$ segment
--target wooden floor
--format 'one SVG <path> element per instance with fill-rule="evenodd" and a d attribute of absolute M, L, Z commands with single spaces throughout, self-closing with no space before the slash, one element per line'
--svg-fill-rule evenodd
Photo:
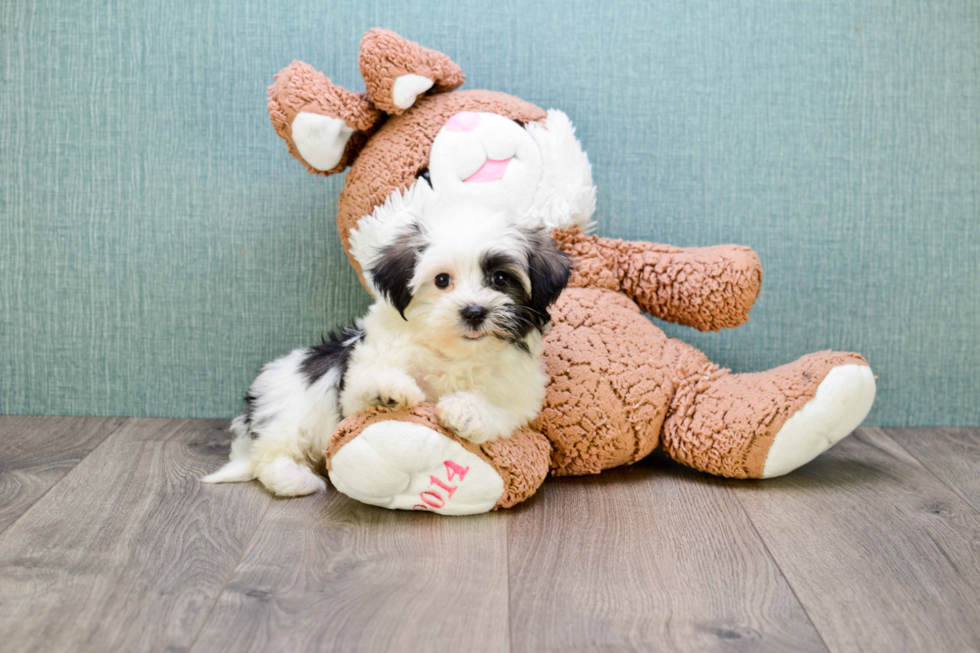
<path fill-rule="evenodd" d="M 229 439 L 225 421 L 33 417 L 2 417 L 0 432 L 0 651 L 29 651 L 422 651 L 426 653 L 484 651 L 980 651 L 980 429 L 863 429 L 789 477 L 760 482 L 724 480 L 701 475 L 657 456 L 630 467 L 586 478 L 549 479 L 533 500 L 513 510 L 474 517 L 450 518 L 366 507 L 332 491 L 303 499 L 275 500 L 254 484 L 207 486 L 197 480 L 225 460 Z"/>

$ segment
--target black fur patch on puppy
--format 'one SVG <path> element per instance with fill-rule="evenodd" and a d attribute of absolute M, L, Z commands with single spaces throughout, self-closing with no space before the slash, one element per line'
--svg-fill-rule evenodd
<path fill-rule="evenodd" d="M 551 319 L 547 309 L 558 297 L 567 285 L 571 271 L 571 262 L 568 256 L 560 250 L 545 230 L 521 229 L 527 239 L 524 253 L 527 263 L 509 253 L 493 251 L 487 253 L 481 261 L 481 267 L 484 272 L 486 285 L 507 295 L 514 303 L 501 309 L 502 316 L 492 320 L 496 328 L 503 332 L 505 340 L 527 351 L 524 339 L 533 328 L 542 332 Z M 496 272 L 504 272 L 508 278 L 503 285 L 494 284 L 493 279 Z M 517 276 L 522 272 L 529 279 L 530 294 Z"/>
<path fill-rule="evenodd" d="M 244 401 L 247 407 L 244 422 L 246 429 L 252 439 L 256 439 L 258 436 L 251 428 L 253 420 L 254 405 L 258 398 L 250 389 L 244 396 Z"/>
<path fill-rule="evenodd" d="M 516 303 L 523 303 L 528 301 L 529 297 L 519 276 L 527 276 L 528 271 L 523 261 L 509 252 L 492 250 L 483 254 L 480 263 L 481 269 L 484 275 L 484 285 L 507 295 Z M 503 273 L 506 277 L 504 285 L 499 285 L 493 280 L 497 273 Z"/>
<path fill-rule="evenodd" d="M 529 307 L 541 320 L 540 327 L 551 321 L 547 308 L 554 303 L 566 287 L 571 274 L 572 264 L 568 255 L 558 248 L 557 244 L 543 228 L 536 230 L 524 230 L 528 240 L 528 273 L 531 283 L 532 290 Z"/>
<path fill-rule="evenodd" d="M 308 348 L 298 370 L 305 376 L 308 388 L 319 380 L 332 369 L 337 369 L 337 376 L 334 384 L 338 394 L 343 390 L 346 372 L 350 356 L 357 345 L 366 335 L 362 326 L 357 322 L 353 322 L 332 332 L 327 336 L 322 338 L 320 344 Z M 251 439 L 257 439 L 261 434 L 254 429 L 255 424 L 254 415 L 255 409 L 261 398 L 252 387 L 246 394 L 244 398 L 247 407 L 244 424 Z"/>
<path fill-rule="evenodd" d="M 421 228 L 415 224 L 410 227 L 391 244 L 383 249 L 367 271 L 375 287 L 382 295 L 401 315 L 407 321 L 404 312 L 410 303 L 412 296 L 409 286 L 419 257 L 426 247 Z"/>
<path fill-rule="evenodd" d="M 356 346 L 365 336 L 364 330 L 358 323 L 352 323 L 330 333 L 328 337 L 322 338 L 321 344 L 311 347 L 301 365 L 301 371 L 306 377 L 308 386 L 315 383 L 332 369 L 338 369 L 338 374 L 336 385 L 338 392 L 344 389 L 344 379 L 350 356 Z"/>

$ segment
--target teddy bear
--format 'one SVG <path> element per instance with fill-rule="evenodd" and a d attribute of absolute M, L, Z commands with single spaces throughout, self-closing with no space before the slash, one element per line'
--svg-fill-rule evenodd
<path fill-rule="evenodd" d="M 567 116 L 501 92 L 457 89 L 465 82 L 463 72 L 449 57 L 382 29 L 372 29 L 360 41 L 359 66 L 367 92 L 353 93 L 338 86 L 308 64 L 296 61 L 277 74 L 269 91 L 268 111 L 275 130 L 310 173 L 327 176 L 348 170 L 335 217 L 347 257 L 367 290 L 377 297 L 369 272 L 372 261 L 432 197 L 476 201 L 515 212 L 529 226 L 546 227 L 574 263 L 570 282 L 551 310 L 552 322 L 544 338 L 543 364 L 550 379 L 538 419 L 510 437 L 483 444 L 470 443 L 439 423 L 434 405 L 424 403 L 398 411 L 377 408 L 345 418 L 330 438 L 325 454 L 326 473 L 337 490 L 368 505 L 460 515 L 511 507 L 533 495 L 548 475 L 584 475 L 639 461 L 659 446 L 671 459 L 706 473 L 740 479 L 764 479 L 786 474 L 815 458 L 861 424 L 874 402 L 877 383 L 866 359 L 855 353 L 822 351 L 761 373 L 736 373 L 718 366 L 693 346 L 665 334 L 643 313 L 708 332 L 745 323 L 762 284 L 760 259 L 750 248 L 734 245 L 686 248 L 601 237 L 591 232 L 596 193 L 588 159 Z"/>

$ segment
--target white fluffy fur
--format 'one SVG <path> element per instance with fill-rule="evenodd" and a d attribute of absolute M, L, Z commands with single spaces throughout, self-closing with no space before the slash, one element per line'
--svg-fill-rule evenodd
<path fill-rule="evenodd" d="M 523 235 L 506 216 L 472 207 L 451 206 L 429 211 L 423 221 L 426 247 L 418 257 L 411 283 L 412 299 L 402 315 L 385 300 L 373 305 L 361 323 L 365 336 L 353 349 L 347 368 L 343 393 L 337 394 L 339 368 L 332 369 L 310 385 L 302 367 L 310 350 L 300 349 L 265 366 L 249 391 L 253 398 L 249 424 L 240 416 L 231 425 L 236 435 L 228 464 L 203 480 L 212 483 L 258 480 L 278 496 L 296 496 L 309 494 L 325 487 L 325 481 L 314 471 L 323 468 L 325 445 L 343 415 L 354 414 L 375 405 L 407 408 L 424 401 L 436 402 L 440 421 L 459 435 L 476 443 L 506 437 L 536 417 L 544 399 L 546 379 L 540 360 L 542 345 L 540 331 L 531 328 L 519 346 L 495 336 L 499 327 L 491 318 L 513 300 L 506 294 L 488 286 L 479 260 L 490 249 L 521 257 Z M 462 322 L 460 310 L 477 304 L 489 310 L 488 320 L 476 328 Z M 526 291 L 530 290 L 528 275 L 516 270 L 514 276 Z M 434 278 L 447 273 L 452 281 L 447 288 L 438 288 Z"/>
<path fill-rule="evenodd" d="M 543 227 L 549 230 L 564 229 L 574 226 L 584 229 L 588 228 L 596 207 L 596 188 L 593 184 L 590 161 L 575 136 L 575 129 L 567 115 L 560 111 L 550 109 L 545 123 L 530 122 L 525 128 L 538 144 L 541 155 L 543 172 L 533 204 L 526 217 L 526 226 Z"/>
<path fill-rule="evenodd" d="M 526 174 L 541 174 L 530 208 L 516 219 L 524 226 L 551 230 L 574 227 L 589 228 L 595 209 L 596 188 L 593 184 L 589 160 L 576 137 L 574 127 L 567 115 L 552 108 L 543 123 L 530 122 L 523 130 L 525 140 L 533 141 L 540 154 L 539 170 L 526 169 Z M 393 191 L 384 204 L 376 207 L 372 214 L 363 217 L 349 233 L 352 254 L 364 270 L 368 268 L 379 252 L 396 238 L 400 229 L 411 221 L 411 216 L 420 214 L 438 194 L 423 179 L 403 191 Z M 471 143 L 466 142 L 471 133 L 439 132 L 433 147 L 443 138 L 452 138 L 454 149 L 465 150 L 468 145 L 483 151 L 486 139 L 492 139 L 495 135 L 484 130 L 473 130 Z M 435 178 L 439 173 L 430 166 L 430 174 Z M 482 190 L 476 185 L 473 191 Z"/>
<path fill-rule="evenodd" d="M 355 351 L 347 375 L 347 384 L 341 398 L 344 414 L 351 414 L 379 404 L 407 409 L 425 400 L 436 402 L 440 421 L 463 438 L 479 443 L 508 437 L 513 431 L 534 419 L 541 408 L 546 380 L 538 359 L 541 347 L 539 334 L 529 335 L 531 356 L 514 346 L 488 336 L 476 342 L 468 342 L 465 337 L 431 330 L 440 320 L 404 320 L 389 304 L 379 303 L 373 306 L 365 320 L 368 337 Z"/>
<path fill-rule="evenodd" d="M 402 192 L 396 191 L 389 195 L 384 204 L 376 206 L 372 214 L 362 217 L 358 222 L 357 227 L 349 232 L 349 237 L 351 253 L 364 270 L 368 269 L 383 248 L 392 243 L 404 229 L 417 220 L 417 216 L 422 215 L 435 198 L 433 191 L 425 180 L 420 180 Z"/>
<path fill-rule="evenodd" d="M 340 420 L 335 372 L 331 371 L 309 386 L 300 369 L 308 350 L 298 349 L 288 355 L 266 365 L 250 388 L 250 393 L 255 399 L 252 406 L 250 427 L 246 425 L 244 416 L 234 419 L 231 428 L 235 435 L 228 465 L 201 480 L 210 483 L 235 482 L 257 478 L 273 493 L 283 496 L 296 496 L 309 494 L 325 487 L 325 481 L 312 470 L 324 465 L 323 453 L 327 440 Z"/>
<path fill-rule="evenodd" d="M 540 362 L 541 334 L 533 328 L 524 340 L 528 352 L 494 336 L 490 320 L 477 332 L 460 321 L 460 310 L 473 304 L 487 308 L 491 313 L 513 302 L 504 294 L 484 285 L 484 273 L 480 265 L 481 255 L 491 249 L 519 255 L 523 237 L 504 214 L 487 211 L 477 205 L 430 206 L 423 223 L 427 246 L 417 262 L 411 284 L 413 298 L 402 317 L 391 305 L 378 301 L 363 320 L 367 338 L 353 352 L 341 401 L 344 414 L 352 414 L 378 404 L 410 407 L 424 400 L 436 402 L 441 422 L 464 438 L 477 443 L 506 437 L 536 417 L 544 398 L 546 378 Z M 435 285 L 435 277 L 444 273 L 450 275 L 451 285 L 443 290 Z M 519 275 L 520 284 L 529 289 L 527 276 Z"/>

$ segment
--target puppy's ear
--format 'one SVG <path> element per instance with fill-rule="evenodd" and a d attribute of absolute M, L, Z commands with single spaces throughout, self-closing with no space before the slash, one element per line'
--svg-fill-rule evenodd
<path fill-rule="evenodd" d="M 419 257 L 426 247 L 419 225 L 414 225 L 391 244 L 385 247 L 373 262 L 367 273 L 377 291 L 397 310 L 407 322 L 404 312 L 412 300 L 411 283 Z"/>
<path fill-rule="evenodd" d="M 556 301 L 567 285 L 571 274 L 572 264 L 567 254 L 559 249 L 545 229 L 525 230 L 528 243 L 528 274 L 531 285 L 531 295 L 529 306 L 540 319 L 539 328 L 544 326 L 551 320 L 547 308 Z"/>

